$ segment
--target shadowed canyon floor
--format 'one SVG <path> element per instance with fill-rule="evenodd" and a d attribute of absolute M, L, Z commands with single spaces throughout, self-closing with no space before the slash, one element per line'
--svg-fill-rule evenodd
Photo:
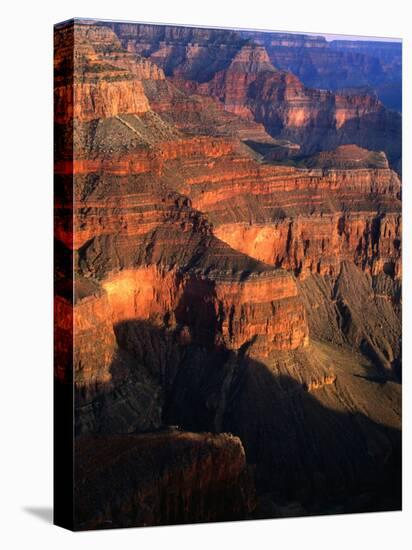
<path fill-rule="evenodd" d="M 55 30 L 55 243 L 56 379 L 59 393 L 75 384 L 75 529 L 88 529 L 400 509 L 401 505 L 401 132 L 401 117 L 378 99 L 389 63 L 398 68 L 397 50 L 374 49 L 356 53 L 356 68 L 345 76 L 332 68 L 332 59 L 350 64 L 349 46 L 329 45 L 321 52 L 307 52 L 311 40 L 289 44 L 291 57 L 285 57 L 286 38 L 269 40 L 257 33 L 148 25 L 75 21 Z M 311 74 L 296 70 L 296 54 L 303 49 L 311 62 Z M 355 80 L 376 90 L 372 95 L 341 91 Z M 341 79 L 335 88 L 319 89 L 328 76 Z M 316 71 L 325 66 L 324 80 Z"/>

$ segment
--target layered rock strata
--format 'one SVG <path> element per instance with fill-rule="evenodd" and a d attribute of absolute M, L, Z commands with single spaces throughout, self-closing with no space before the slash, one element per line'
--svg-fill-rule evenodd
<path fill-rule="evenodd" d="M 388 62 L 379 63 L 374 57 L 368 58 L 359 53 L 353 54 L 332 49 L 324 39 L 317 40 L 312 37 L 283 36 L 270 34 L 221 31 L 219 48 L 216 44 L 216 34 L 209 30 L 201 31 L 183 26 L 177 34 L 171 26 L 162 30 L 148 24 L 132 30 L 130 25 L 112 24 L 113 29 L 124 47 L 149 58 L 165 70 L 167 76 L 174 78 L 176 83 L 187 91 L 201 93 L 219 98 L 227 110 L 264 124 L 267 131 L 273 136 L 299 143 L 306 154 L 323 149 L 331 149 L 343 144 L 352 143 L 375 150 L 385 150 L 393 167 L 401 171 L 401 120 L 398 113 L 387 110 L 373 93 L 339 93 L 339 89 L 354 86 L 349 78 L 343 79 L 340 86 L 336 72 L 351 60 L 351 65 L 364 75 L 370 71 L 370 76 L 360 84 L 378 82 Z M 334 86 L 314 84 L 318 89 L 306 87 L 316 82 L 296 68 L 309 70 L 323 61 L 312 61 L 311 56 L 323 56 L 328 66 L 332 65 Z M 299 54 L 299 63 L 284 56 L 283 52 L 290 56 L 295 47 Z M 377 71 L 382 73 L 375 81 L 371 76 Z M 333 59 L 340 58 L 339 63 L 329 62 L 328 57 Z M 302 63 L 302 51 L 308 63 Z M 152 41 L 148 47 L 147 36 L 151 37 Z M 306 81 L 306 86 L 300 81 L 300 76 Z"/>

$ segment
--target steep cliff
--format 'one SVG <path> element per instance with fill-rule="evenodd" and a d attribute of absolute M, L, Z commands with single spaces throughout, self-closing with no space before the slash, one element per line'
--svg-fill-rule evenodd
<path fill-rule="evenodd" d="M 204 522 L 245 519 L 255 508 L 255 495 L 247 470 L 244 450 L 238 438 L 224 434 L 219 435 L 191 433 L 170 430 L 146 435 L 85 437 L 78 440 L 76 451 L 77 476 L 76 493 L 76 529 L 87 529 Z M 112 492 L 111 487 L 116 487 L 118 491 Z"/>
<path fill-rule="evenodd" d="M 276 72 L 270 61 L 266 51 L 263 47 L 247 44 L 240 49 L 233 58 L 229 66 L 225 69 L 216 73 L 211 81 L 197 87 L 198 92 L 216 97 L 224 103 L 225 109 L 229 111 L 249 119 L 254 119 L 253 113 L 248 107 L 248 94 L 249 86 L 256 80 L 258 73 L 272 72 Z"/>
<path fill-rule="evenodd" d="M 384 150 L 393 165 L 397 168 L 401 154 L 401 118 L 399 114 L 387 110 L 376 98 L 366 95 L 343 94 L 307 88 L 291 73 L 277 72 L 269 75 L 264 73 L 251 85 L 249 102 L 256 121 L 264 123 L 268 131 L 274 135 L 295 141 L 300 144 L 303 152 L 311 153 L 321 149 L 331 149 L 343 144 L 353 144 L 373 150 Z"/>

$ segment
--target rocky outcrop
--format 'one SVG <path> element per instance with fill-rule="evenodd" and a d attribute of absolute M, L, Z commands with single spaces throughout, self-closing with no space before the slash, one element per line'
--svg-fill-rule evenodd
<path fill-rule="evenodd" d="M 192 433 L 171 430 L 153 434 L 79 438 L 76 447 L 77 480 L 76 489 L 76 509 L 75 530 L 88 529 L 172 524 L 243 519 L 251 514 L 255 506 L 255 497 L 252 484 L 247 471 L 245 453 L 239 438 L 224 434 L 217 435 Z M 117 491 L 113 492 L 110 487 L 116 487 Z"/>
<path fill-rule="evenodd" d="M 401 156 L 401 119 L 399 115 L 386 110 L 375 97 L 364 95 L 347 95 L 320 90 L 305 88 L 295 75 L 288 73 L 277 72 L 269 75 L 264 73 L 251 85 L 249 105 L 256 121 L 263 122 L 269 133 L 299 143 L 303 153 L 311 153 L 321 149 L 332 149 L 340 145 L 350 143 L 373 150 L 383 150 L 395 166 Z M 388 133 L 382 133 L 383 128 L 392 136 L 388 140 Z"/>
<path fill-rule="evenodd" d="M 316 155 L 311 156 L 302 160 L 304 165 L 311 168 L 315 167 L 333 169 L 339 169 L 384 168 L 389 168 L 389 164 L 386 155 L 382 152 L 376 152 L 367 150 L 352 144 L 348 145 L 343 145 L 332 151 L 323 151 Z"/>
<path fill-rule="evenodd" d="M 65 123 L 69 121 L 72 114 L 67 112 L 66 105 L 73 100 L 74 109 L 73 116 L 79 120 L 86 121 L 104 117 L 114 116 L 120 113 L 134 113 L 141 114 L 147 112 L 149 107 L 147 99 L 144 94 L 144 91 L 140 82 L 131 80 L 111 80 L 111 76 L 109 73 L 106 80 L 100 79 L 96 82 L 75 82 L 73 86 L 62 86 L 55 89 L 56 119 L 57 122 Z"/>
<path fill-rule="evenodd" d="M 126 270 L 103 279 L 101 283 L 102 289 L 98 295 L 86 296 L 74 306 L 74 329 L 79 345 L 75 355 L 75 384 L 79 388 L 108 384 L 111 380 L 110 369 L 116 350 L 115 333 L 120 347 L 124 347 L 141 363 L 145 363 L 146 359 L 138 341 L 133 346 L 133 339 L 122 339 L 119 326 L 130 319 L 167 329 L 177 342 L 181 340 L 184 345 L 193 344 L 215 348 L 238 350 L 259 340 L 255 348 L 255 354 L 266 355 L 277 349 L 295 349 L 307 345 L 308 339 L 307 322 L 304 308 L 297 294 L 296 283 L 290 275 L 284 272 L 269 272 L 239 282 L 231 277 L 219 280 L 210 276 L 192 275 L 183 276 L 175 270 L 169 271 L 151 266 Z M 159 364 L 154 369 L 154 375 L 159 377 L 163 366 Z"/>
<path fill-rule="evenodd" d="M 142 114 L 149 110 L 149 103 L 144 90 L 143 81 L 148 80 L 164 79 L 163 71 L 149 61 L 139 56 L 123 52 L 115 34 L 105 26 L 75 25 L 72 39 L 75 45 L 72 50 L 59 47 L 70 30 L 63 29 L 55 44 L 55 123 L 66 124 L 73 118 L 80 121 L 86 121 L 129 113 Z M 65 68 L 72 55 L 73 71 L 68 82 Z M 70 104 L 71 108 L 66 107 Z"/>
<path fill-rule="evenodd" d="M 258 73 L 275 72 L 274 68 L 270 61 L 266 51 L 263 47 L 247 44 L 237 52 L 229 66 L 225 69 L 216 73 L 211 81 L 200 85 L 196 89 L 198 93 L 215 96 L 224 103 L 225 109 L 246 118 L 253 120 L 255 115 L 248 107 L 248 102 L 249 86 L 256 80 Z"/>
<path fill-rule="evenodd" d="M 214 345 L 230 350 L 239 350 L 254 343 L 254 352 L 258 355 L 268 355 L 272 350 L 294 349 L 306 346 L 308 341 L 307 323 L 304 310 L 297 294 L 296 284 L 292 277 L 283 273 L 268 273 L 256 277 L 252 276 L 245 281 L 225 280 L 216 280 L 212 286 L 206 281 L 194 281 L 187 286 L 176 314 L 178 321 L 190 327 L 194 327 L 193 338 L 199 343 L 208 339 L 207 333 L 214 332 Z M 211 292 L 212 296 L 208 301 L 204 298 Z"/>
<path fill-rule="evenodd" d="M 351 261 L 373 275 L 381 273 L 391 274 L 396 277 L 401 277 L 401 253 L 400 246 L 401 224 L 399 214 L 382 216 L 369 216 L 363 212 L 356 214 L 341 214 L 303 216 L 266 224 L 259 224 L 252 226 L 246 223 L 224 224 L 216 228 L 216 235 L 231 246 L 249 255 L 267 263 L 293 270 L 304 277 L 308 272 L 326 275 L 337 275 L 343 260 Z"/>

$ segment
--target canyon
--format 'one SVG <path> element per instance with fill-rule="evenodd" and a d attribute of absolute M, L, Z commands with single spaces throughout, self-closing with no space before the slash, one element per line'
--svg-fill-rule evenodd
<path fill-rule="evenodd" d="M 402 261 L 401 116 L 385 107 L 376 96 L 305 87 L 293 65 L 297 47 L 290 37 L 224 30 L 75 20 L 55 30 L 55 287 L 56 379 L 59 388 L 74 388 L 75 452 L 75 529 L 119 527 L 392 509 L 400 508 L 401 412 L 401 295 Z M 369 78 L 367 54 L 356 53 L 357 70 Z M 334 49 L 313 39 L 311 50 Z M 290 51 L 291 61 L 281 63 L 280 52 Z"/>
<path fill-rule="evenodd" d="M 302 80 L 306 86 L 320 89 L 343 90 L 351 90 L 355 93 L 365 93 L 375 95 L 391 110 L 402 112 L 402 45 L 400 41 L 376 41 L 349 39 L 335 39 L 330 41 L 321 36 L 308 35 L 276 34 L 254 31 L 242 33 L 258 44 L 264 45 L 273 64 L 280 69 L 292 72 Z"/>
<path fill-rule="evenodd" d="M 352 143 L 374 150 L 384 150 L 396 170 L 400 173 L 401 115 L 393 109 L 393 104 L 400 111 L 400 97 L 390 102 L 390 108 L 386 108 L 378 98 L 374 87 L 383 81 L 390 88 L 390 78 L 396 79 L 397 94 L 401 94 L 400 77 L 401 57 L 399 43 L 391 43 L 386 47 L 371 46 L 371 56 L 365 52 L 366 42 L 342 44 L 338 42 L 334 47 L 321 37 L 279 35 L 267 33 L 221 30 L 220 41 L 216 44 L 216 31 L 206 29 L 178 28 L 178 32 L 157 26 L 114 23 L 112 26 L 124 47 L 154 61 L 177 85 L 189 90 L 219 98 L 227 110 L 252 117 L 257 122 L 261 122 L 272 136 L 298 143 L 305 154 Z M 316 74 L 313 78 L 306 78 L 305 70 Z M 381 75 L 372 78 L 376 71 Z M 375 57 L 378 52 L 382 61 Z M 357 92 L 354 82 L 360 87 Z M 365 80 L 359 79 L 360 72 Z M 355 70 L 353 75 L 348 67 Z"/>

